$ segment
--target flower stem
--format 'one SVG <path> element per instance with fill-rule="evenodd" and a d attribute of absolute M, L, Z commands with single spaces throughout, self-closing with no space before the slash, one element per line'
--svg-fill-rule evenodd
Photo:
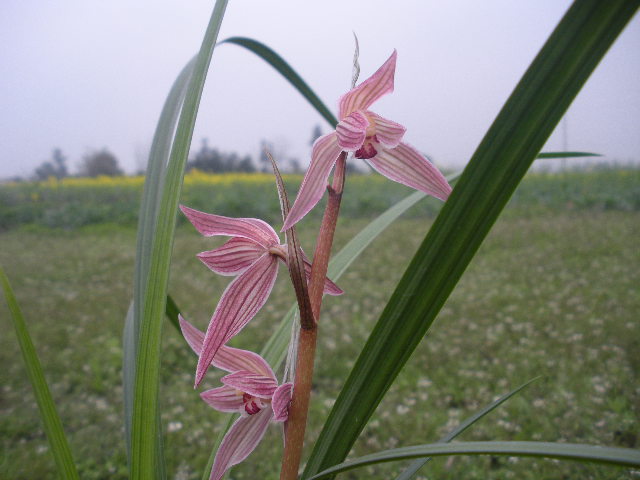
<path fill-rule="evenodd" d="M 344 184 L 344 177 L 346 165 L 346 154 L 343 152 L 338 159 L 335 168 L 332 185 L 328 187 L 329 196 L 322 221 L 314 255 L 309 286 L 309 294 L 313 318 L 308 321 L 301 320 L 301 326 L 296 363 L 296 373 L 292 400 L 289 410 L 289 416 L 285 428 L 285 441 L 280 480 L 296 480 L 302 454 L 313 375 L 317 335 L 317 325 L 321 308 L 324 286 L 340 205 Z"/>

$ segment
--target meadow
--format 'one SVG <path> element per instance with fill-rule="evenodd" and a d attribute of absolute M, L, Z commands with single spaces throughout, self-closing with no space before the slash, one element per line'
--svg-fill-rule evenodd
<path fill-rule="evenodd" d="M 490 401 L 536 376 L 541 378 L 459 437 L 464 440 L 527 440 L 576 442 L 638 448 L 640 409 L 640 327 L 637 314 L 640 309 L 640 169 L 604 169 L 531 174 L 526 177 L 425 338 L 381 404 L 352 453 L 360 455 L 383 449 L 433 441 Z M 83 479 L 127 479 L 122 417 L 121 344 L 123 322 L 131 295 L 135 241 L 135 223 L 142 181 L 135 178 L 72 180 L 0 185 L 0 263 L 10 278 L 39 352 Z M 438 211 L 436 201 L 422 201 L 379 237 L 339 281 L 346 295 L 325 300 L 308 438 L 314 439 L 378 315 Z M 206 406 L 192 387 L 196 358 L 175 329 L 167 322 L 163 340 L 161 396 L 168 470 L 172 478 L 199 479 L 224 416 Z M 53 464 L 5 305 L 0 303 L 0 360 L 3 366 L 0 376 L 0 479 L 55 478 Z M 634 476 L 628 469 L 564 462 L 500 457 L 440 458 L 425 467 L 421 478 L 524 479 L 590 478 L 615 480 Z M 228 216 L 257 215 L 274 222 L 278 219 L 277 198 L 269 175 L 213 177 L 197 173 L 186 177 L 183 204 Z M 203 329 L 228 279 L 211 274 L 193 255 L 220 243 L 201 237 L 182 220 L 176 236 L 169 290 L 188 319 Z M 345 243 L 375 215 L 408 194 L 409 190 L 375 176 L 349 176 L 335 248 Z M 270 301 L 234 345 L 258 350 L 294 299 L 282 270 Z M 283 446 L 274 426 L 252 458 L 233 470 L 232 479 L 277 478 L 278 464 L 273 459 Z M 343 474 L 340 478 L 391 478 L 403 465 L 389 464 Z M 312 244 L 318 224 L 318 216 L 301 223 L 302 247 Z M 288 177 L 289 184 L 299 184 L 299 177 Z M 270 202 L 254 200 L 264 193 Z M 212 376 L 205 387 L 217 386 Z"/>

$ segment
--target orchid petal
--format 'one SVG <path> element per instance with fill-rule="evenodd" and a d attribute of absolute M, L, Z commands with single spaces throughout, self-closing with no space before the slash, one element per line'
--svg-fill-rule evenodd
<path fill-rule="evenodd" d="M 255 414 L 239 418 L 233 425 L 224 438 L 217 453 L 210 476 L 210 480 L 220 480 L 229 468 L 241 462 L 248 457 L 250 453 L 254 450 L 264 435 L 264 434 L 273 415 L 271 408 L 266 408 Z"/>
<path fill-rule="evenodd" d="M 327 186 L 327 181 L 332 168 L 343 149 L 337 144 L 337 134 L 333 132 L 317 139 L 313 146 L 311 163 L 306 173 L 297 196 L 296 200 L 285 221 L 282 231 L 289 229 L 308 213 L 318 202 L 322 197 Z"/>
<path fill-rule="evenodd" d="M 275 243 L 279 243 L 279 239 L 277 234 L 272 227 L 262 220 L 250 218 L 233 218 L 210 214 L 203 212 L 181 205 L 180 209 L 199 232 L 205 236 L 213 236 L 220 235 L 245 238 L 255 242 L 264 247 L 267 248 Z"/>
<path fill-rule="evenodd" d="M 323 289 L 323 293 L 334 296 L 342 295 L 345 292 L 326 276 Z M 305 270 L 305 274 L 308 282 L 310 281 L 311 275 L 311 263 L 305 255 L 303 259 Z"/>
<path fill-rule="evenodd" d="M 239 237 L 234 237 L 219 248 L 212 250 L 200 253 L 196 256 L 214 272 L 223 275 L 237 275 L 247 268 L 265 252 L 265 248 L 251 240 Z"/>
<path fill-rule="evenodd" d="M 285 422 L 288 418 L 288 411 L 290 402 L 292 397 L 293 383 L 288 382 L 278 387 L 273 394 L 272 401 L 272 407 L 274 414 L 274 420 L 277 422 Z"/>
<path fill-rule="evenodd" d="M 249 394 L 252 396 L 266 399 L 270 399 L 278 386 L 275 378 L 257 374 L 247 371 L 239 371 L 225 376 L 220 380 L 223 384 Z"/>
<path fill-rule="evenodd" d="M 224 292 L 212 317 L 207 330 L 198 362 L 195 385 L 199 384 L 219 349 L 242 329 L 257 313 L 266 301 L 272 289 L 276 279 L 278 266 L 276 257 L 269 254 L 264 254 L 246 270 L 232 281 Z"/>
<path fill-rule="evenodd" d="M 247 371 L 257 375 L 263 376 L 275 379 L 275 374 L 267 362 L 259 354 L 249 351 L 222 345 L 214 357 L 212 364 L 216 367 L 230 372 Z"/>
<path fill-rule="evenodd" d="M 374 123 L 375 127 L 375 136 L 377 141 L 388 148 L 395 148 L 401 141 L 406 131 L 405 127 L 397 123 L 380 116 L 372 112 L 367 112 L 367 114 Z"/>
<path fill-rule="evenodd" d="M 342 96 L 339 101 L 339 118 L 343 119 L 356 110 L 366 110 L 378 99 L 388 93 L 393 92 L 394 86 L 394 77 L 397 54 L 395 50 L 386 62 L 370 77 L 354 89 Z"/>
<path fill-rule="evenodd" d="M 367 128 L 370 122 L 362 112 L 355 111 L 339 122 L 336 127 L 337 141 L 343 151 L 356 151 L 362 146 L 366 137 Z"/>
<path fill-rule="evenodd" d="M 368 160 L 372 166 L 380 173 L 390 179 L 426 193 L 444 201 L 448 198 L 451 188 L 445 178 L 429 160 L 414 148 L 404 143 L 400 143 L 395 149 L 380 149 L 378 155 Z"/>
<path fill-rule="evenodd" d="M 216 367 L 231 372 L 246 370 L 258 374 L 268 376 L 275 379 L 275 374 L 267 362 L 259 355 L 253 352 L 222 345 L 214 357 L 212 363 Z M 183 335 L 188 343 L 197 355 L 200 355 L 205 334 L 179 315 L 179 322 Z"/>
<path fill-rule="evenodd" d="M 224 385 L 221 387 L 211 389 L 201 393 L 201 398 L 208 404 L 215 409 L 222 412 L 229 412 L 234 413 L 243 412 L 245 406 L 243 396 L 234 388 Z"/>

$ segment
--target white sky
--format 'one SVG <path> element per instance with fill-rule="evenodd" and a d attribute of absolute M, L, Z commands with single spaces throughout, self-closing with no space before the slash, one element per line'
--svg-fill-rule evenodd
<path fill-rule="evenodd" d="M 376 103 L 372 110 L 407 126 L 406 140 L 435 159 L 439 165 L 460 166 L 467 161 L 522 74 L 570 4 L 567 0 L 397 1 L 392 9 L 388 1 L 370 0 L 282 1 L 230 0 L 219 38 L 247 35 L 268 45 L 285 58 L 335 112 L 337 100 L 350 86 L 354 30 L 360 39 L 361 81 L 375 71 L 396 47 L 398 54 L 395 92 Z M 74 172 L 84 152 L 108 147 L 128 173 L 142 167 L 164 99 L 179 70 L 199 48 L 214 1 L 142 0 L 135 1 L 59 0 L 3 0 L 0 9 L 0 179 L 15 175 L 27 176 L 59 146 L 67 156 L 70 169 Z M 310 134 L 315 123 L 330 131 L 322 118 L 270 67 L 254 55 L 237 46 L 225 45 L 215 51 L 193 140 L 196 149 L 204 136 L 218 149 L 257 156 L 261 138 L 276 144 L 276 154 L 299 157 L 304 167 L 308 163 Z M 569 110 L 567 118 L 569 148 L 599 152 L 619 161 L 640 160 L 640 21 L 635 17 L 610 51 Z M 544 150 L 562 150 L 562 133 L 555 133 Z"/>

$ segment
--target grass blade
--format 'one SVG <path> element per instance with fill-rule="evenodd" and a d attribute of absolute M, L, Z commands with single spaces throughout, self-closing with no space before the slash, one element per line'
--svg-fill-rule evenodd
<path fill-rule="evenodd" d="M 537 155 L 536 159 L 546 159 L 569 158 L 595 157 L 600 157 L 600 154 L 586 152 L 574 151 L 569 151 L 567 152 L 542 152 Z"/>
<path fill-rule="evenodd" d="M 315 445 L 306 467 L 305 478 L 343 461 L 371 415 L 418 344 L 424 336 L 501 211 L 560 119 L 590 74 L 636 11 L 639 2 L 579 0 L 574 3 L 529 68 L 483 139 L 384 310 L 344 386 Z"/>
<path fill-rule="evenodd" d="M 173 242 L 178 204 L 186 162 L 198 108 L 211 58 L 227 3 L 227 0 L 217 0 L 200 51 L 197 55 L 180 114 L 167 168 L 156 222 L 153 229 L 148 272 L 148 278 L 153 280 L 145 288 L 142 320 L 139 326 L 139 339 L 137 343 L 136 368 L 131 435 L 131 478 L 156 478 L 163 460 L 158 451 L 159 440 L 162 436 L 158 404 L 159 384 L 160 350 L 162 327 L 162 318 L 165 312 L 170 259 Z"/>
<path fill-rule="evenodd" d="M 177 121 L 186 93 L 186 89 L 196 61 L 191 60 L 182 70 L 173 85 L 163 107 L 153 140 L 150 153 L 140 212 L 137 234 L 136 257 L 134 269 L 134 292 L 132 305 L 127 313 L 123 335 L 123 384 L 125 435 L 128 458 L 131 462 L 131 422 L 133 414 L 133 403 L 137 348 L 139 337 L 139 327 L 144 311 L 144 297 L 148 285 L 153 236 L 163 191 L 164 182 L 171 149 L 172 139 Z M 158 436 L 156 449 L 158 457 L 162 457 L 161 437 Z M 158 468 L 163 468 L 162 461 Z M 165 476 L 160 472 L 160 477 Z"/>
<path fill-rule="evenodd" d="M 173 298 L 169 295 L 167 295 L 165 311 L 165 315 L 177 331 L 181 334 L 181 331 L 179 323 L 178 317 L 180 313 L 180 310 Z"/>
<path fill-rule="evenodd" d="M 290 82 L 330 125 L 332 128 L 336 126 L 338 122 L 336 118 L 315 93 L 290 65 L 279 55 L 271 49 L 262 43 L 252 39 L 244 37 L 232 37 L 220 42 L 221 44 L 228 43 L 244 47 L 264 60 L 280 73 L 286 80 Z"/>
<path fill-rule="evenodd" d="M 465 420 L 457 427 L 442 437 L 438 443 L 448 443 L 466 430 L 476 422 L 482 418 L 532 383 L 541 377 L 536 377 L 522 385 L 502 396 L 484 408 Z M 431 457 L 416 459 L 402 474 L 398 476 L 396 480 L 411 480 L 420 468 L 430 461 Z"/>
<path fill-rule="evenodd" d="M 351 460 L 327 469 L 311 477 L 310 480 L 328 477 L 352 469 L 380 463 L 427 456 L 472 455 L 499 455 L 550 458 L 586 462 L 591 462 L 626 467 L 640 467 L 640 451 L 628 448 L 617 448 L 575 444 L 543 442 L 509 441 L 488 441 L 486 442 L 468 442 L 440 443 L 415 446 L 383 451 Z"/>
<path fill-rule="evenodd" d="M 59 476 L 64 479 L 75 479 L 79 478 L 65 434 L 63 427 L 44 375 L 43 369 L 28 331 L 27 326 L 16 298 L 4 271 L 0 267 L 0 279 L 7 304 L 11 313 L 12 318 L 27 374 L 34 392 L 47 438 L 53 455 Z"/>

